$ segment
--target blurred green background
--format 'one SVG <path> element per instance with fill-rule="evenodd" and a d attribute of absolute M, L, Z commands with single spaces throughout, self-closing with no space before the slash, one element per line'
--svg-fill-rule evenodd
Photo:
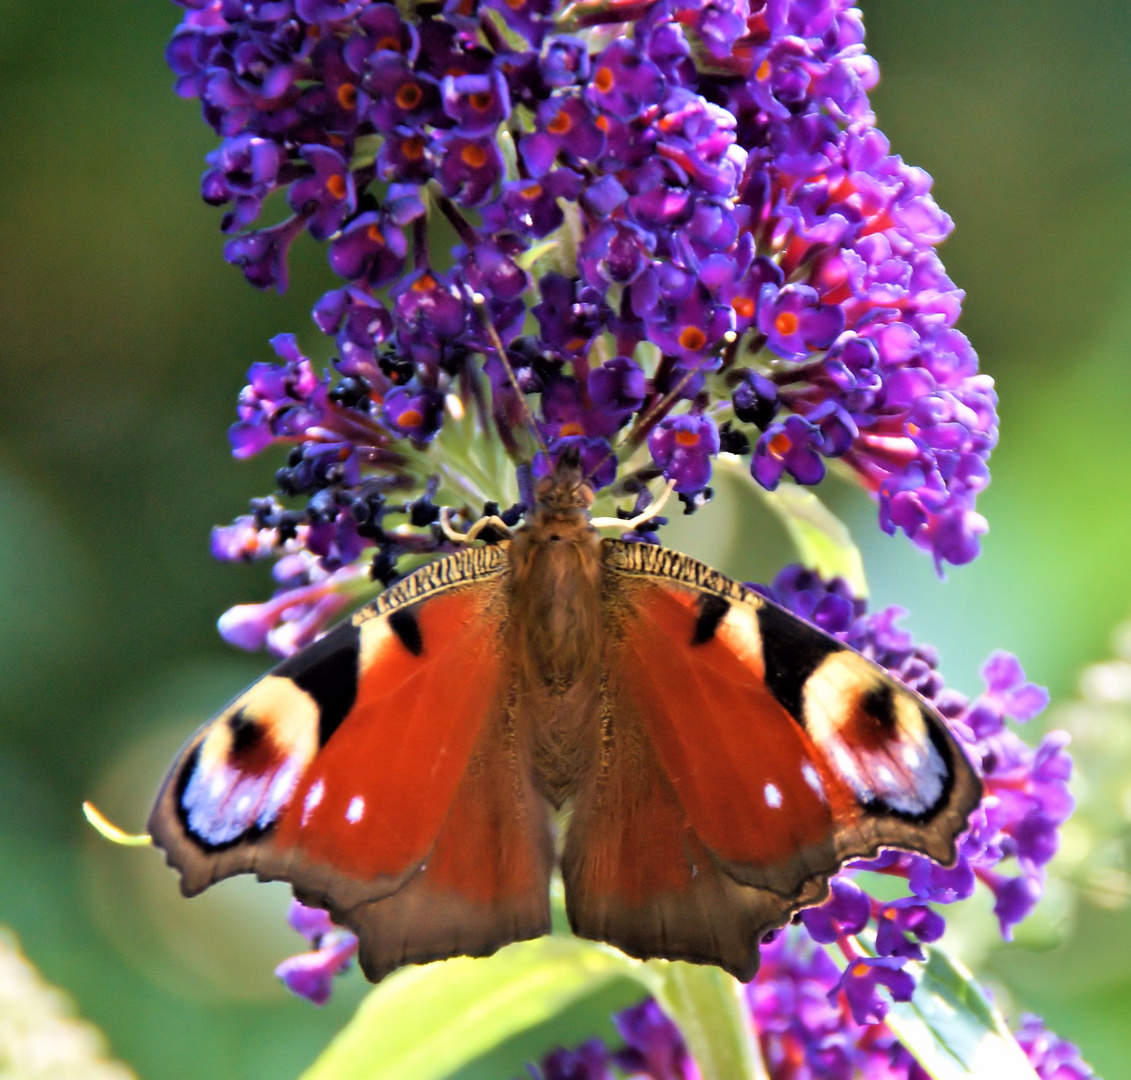
<path fill-rule="evenodd" d="M 162 52 L 179 12 L 161 0 L 2 0 L 0 10 L 0 918 L 18 934 L 32 960 L 107 1032 L 113 1050 L 147 1080 L 295 1077 L 348 1017 L 365 987 L 354 975 L 324 1011 L 288 998 L 271 977 L 272 966 L 301 943 L 283 924 L 287 890 L 235 880 L 188 904 L 154 853 L 109 848 L 84 826 L 78 804 L 89 796 L 126 828 L 138 828 L 169 756 L 197 722 L 266 665 L 221 645 L 213 621 L 229 604 L 265 595 L 265 570 L 217 565 L 208 558 L 208 531 L 270 488 L 275 462 L 233 463 L 224 438 L 248 362 L 269 357 L 267 338 L 288 329 L 325 354 L 306 313 L 330 279 L 321 250 L 300 243 L 287 297 L 256 293 L 222 260 L 217 213 L 199 203 L 196 181 L 213 140 L 193 104 L 174 97 Z M 963 324 L 1001 390 L 1002 441 L 981 508 L 992 523 L 982 560 L 938 582 L 929 560 L 903 540 L 883 537 L 864 498 L 833 492 L 862 546 L 876 601 L 910 608 L 909 627 L 939 646 L 950 682 L 976 692 L 980 662 L 993 647 L 1011 648 L 1060 701 L 1073 697 L 1080 668 L 1108 655 L 1111 630 L 1131 609 L 1131 122 L 1131 6 L 1124 0 L 871 0 L 864 4 L 870 47 L 884 74 L 873 104 L 895 151 L 934 174 L 938 199 L 958 225 L 942 256 L 968 297 Z M 1131 1077 L 1126 1050 L 1131 1011 L 1131 921 L 1111 898 L 1105 908 L 1059 884 L 1045 913 L 1014 947 L 988 952 L 975 930 L 969 946 L 1011 1010 L 1037 1009 L 1111 1080 Z M 735 572 L 766 563 L 750 535 L 718 557 Z M 1126 743 L 1127 713 L 1112 716 L 1111 744 Z M 1131 798 L 1104 825 L 1123 829 Z"/>

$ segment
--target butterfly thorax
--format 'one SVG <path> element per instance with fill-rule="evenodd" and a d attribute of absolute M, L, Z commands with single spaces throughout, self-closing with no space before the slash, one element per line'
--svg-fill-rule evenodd
<path fill-rule="evenodd" d="M 538 502 L 527 524 L 516 533 L 509 550 L 512 574 L 510 633 L 516 665 L 516 719 L 533 744 L 535 769 L 546 796 L 559 805 L 570 793 L 592 739 L 586 737 L 598 720 L 602 666 L 601 596 L 602 580 L 601 538 L 588 519 L 592 491 L 576 478 L 555 478 L 546 479 L 538 490 Z"/>

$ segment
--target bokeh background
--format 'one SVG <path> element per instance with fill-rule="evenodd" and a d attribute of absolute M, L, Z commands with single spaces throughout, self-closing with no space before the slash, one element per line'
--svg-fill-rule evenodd
<path fill-rule="evenodd" d="M 365 987 L 354 975 L 323 1011 L 286 997 L 270 970 L 301 943 L 283 924 L 287 890 L 236 880 L 189 904 L 153 852 L 110 848 L 83 824 L 78 805 L 90 797 L 126 828 L 139 828 L 166 761 L 199 721 L 267 664 L 220 643 L 213 622 L 228 605 L 267 593 L 266 570 L 213 564 L 207 532 L 270 488 L 275 461 L 232 462 L 225 435 L 248 362 L 269 357 L 267 338 L 288 329 L 325 356 L 307 312 L 330 278 L 321 250 L 299 243 L 288 296 L 256 293 L 222 262 L 217 213 L 198 201 L 196 181 L 213 140 L 194 104 L 174 98 L 162 51 L 179 13 L 161 0 L 0 1 L 0 915 L 47 978 L 65 989 L 107 1034 L 114 1052 L 148 1080 L 296 1077 L 347 1019 Z M 934 174 L 938 200 L 958 224 L 942 258 L 968 295 L 963 324 L 1001 390 L 1002 439 L 981 508 L 992 523 L 982 559 L 939 582 L 928 559 L 903 540 L 883 537 L 865 498 L 835 486 L 828 494 L 861 543 L 876 602 L 910 608 L 906 626 L 940 648 L 948 680 L 969 693 L 979 688 L 978 666 L 993 647 L 1013 649 L 1060 703 L 1075 698 L 1081 669 L 1110 655 L 1113 629 L 1131 610 L 1131 7 L 1123 0 L 864 0 L 870 45 L 884 76 L 873 103 L 896 152 Z M 1016 945 L 995 949 L 976 918 L 961 927 L 963 946 L 1012 1012 L 1037 1009 L 1111 1080 L 1130 1077 L 1131 932 L 1119 862 L 1131 800 L 1131 775 L 1122 769 L 1131 720 L 1117 708 L 1091 729 L 1083 751 L 1107 770 L 1070 842 L 1068 868 Z M 744 518 L 727 492 L 708 512 L 722 528 L 680 529 L 680 542 L 692 550 L 708 531 L 717 538 L 707 555 L 743 576 L 771 571 L 780 550 L 763 519 Z M 505 1078 L 525 1051 L 514 1047 L 467 1074 Z M 1108 890 L 1081 887 L 1096 849 L 1105 850 Z M 561 1037 L 588 1030 L 601 1007 L 566 1018 Z"/>

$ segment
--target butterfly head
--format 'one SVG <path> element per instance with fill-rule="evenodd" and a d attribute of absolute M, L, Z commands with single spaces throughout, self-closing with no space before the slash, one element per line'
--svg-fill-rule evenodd
<path fill-rule="evenodd" d="M 594 492 L 587 480 L 578 455 L 570 449 L 562 454 L 556 463 L 552 472 L 540 479 L 535 489 L 535 515 L 542 518 L 549 517 L 561 518 L 580 517 L 587 520 L 589 510 L 594 500 Z"/>

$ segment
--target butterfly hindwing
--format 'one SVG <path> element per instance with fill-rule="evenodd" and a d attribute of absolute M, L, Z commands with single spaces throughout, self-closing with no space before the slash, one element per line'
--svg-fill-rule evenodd
<path fill-rule="evenodd" d="M 191 895 L 218 879 L 242 872 L 291 882 L 298 894 L 359 931 L 362 963 L 372 978 L 403 962 L 462 952 L 488 952 L 515 937 L 546 932 L 550 859 L 544 811 L 522 778 L 508 713 L 509 682 L 504 653 L 506 559 L 500 549 L 482 548 L 438 560 L 404 579 L 351 619 L 281 664 L 242 694 L 194 736 L 168 774 L 148 827 L 182 877 L 182 890 Z M 429 919 L 457 928 L 428 934 Z"/>
<path fill-rule="evenodd" d="M 700 944 L 681 954 L 750 976 L 760 935 L 824 894 L 828 877 L 852 856 L 868 857 L 886 845 L 923 853 L 945 863 L 954 861 L 955 840 L 980 796 L 980 784 L 940 717 L 924 702 L 858 653 L 701 563 L 661 548 L 605 540 L 607 659 L 605 740 L 638 744 L 633 753 L 605 755 L 602 770 L 581 794 L 567 847 L 566 881 L 575 928 L 584 936 L 609 936 L 610 913 L 618 913 L 616 941 L 637 956 L 667 955 L 671 926 L 695 923 L 692 913 L 708 906 L 711 916 L 697 916 L 699 926 L 759 926 L 737 949 L 714 930 L 699 933 Z M 655 778 L 645 788 L 628 772 L 644 758 Z M 641 881 L 653 881 L 655 889 L 640 891 Z M 635 858 L 616 858 L 630 848 Z"/>

